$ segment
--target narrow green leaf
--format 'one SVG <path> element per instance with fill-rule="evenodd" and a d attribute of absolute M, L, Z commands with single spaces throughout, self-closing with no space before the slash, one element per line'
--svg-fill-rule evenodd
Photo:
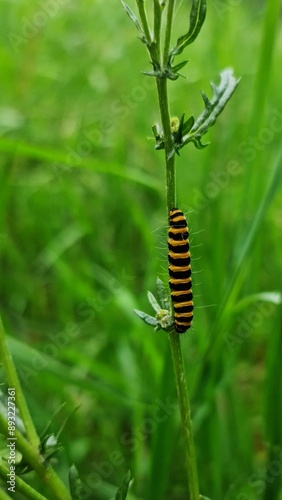
<path fill-rule="evenodd" d="M 246 296 L 237 303 L 235 309 L 234 307 L 233 312 L 237 313 L 242 311 L 243 310 L 251 304 L 258 302 L 264 302 L 271 303 L 275 305 L 278 305 L 282 303 L 282 293 L 279 291 L 274 291 L 270 292 L 266 292 L 258 293 Z"/>
<path fill-rule="evenodd" d="M 134 309 L 135 314 L 145 322 L 145 323 L 150 325 L 151 326 L 157 326 L 157 322 L 156 318 L 153 317 L 142 311 L 140 311 L 136 309 Z"/>
<path fill-rule="evenodd" d="M 185 47 L 192 43 L 197 37 L 200 31 L 205 19 L 206 13 L 206 0 L 193 0 L 190 15 L 190 24 L 188 32 L 184 35 L 178 38 L 176 46 L 172 50 L 170 54 L 171 60 L 175 56 L 179 54 L 183 51 Z"/>
<path fill-rule="evenodd" d="M 184 66 L 190 61 L 186 60 L 176 65 L 171 67 L 172 72 L 176 74 L 176 73 L 184 67 Z"/>
<path fill-rule="evenodd" d="M 184 135 L 190 131 L 193 126 L 195 122 L 194 117 L 192 116 L 190 116 L 188 120 L 185 123 L 184 121 L 183 128 L 182 132 L 183 134 Z"/>
<path fill-rule="evenodd" d="M 153 309 L 158 313 L 161 308 L 159 304 L 153 294 L 152 294 L 149 290 L 147 294 L 148 298 L 148 299 Z"/>
<path fill-rule="evenodd" d="M 118 490 L 115 496 L 115 500 L 125 500 L 127 496 L 129 486 L 132 480 L 131 472 L 129 469 L 128 471 L 124 478 L 121 486 Z"/>
<path fill-rule="evenodd" d="M 138 31 L 142 34 L 142 38 L 144 37 L 144 33 L 138 19 L 130 8 L 126 3 L 121 0 L 123 7 L 131 20 L 132 20 L 136 27 Z"/>

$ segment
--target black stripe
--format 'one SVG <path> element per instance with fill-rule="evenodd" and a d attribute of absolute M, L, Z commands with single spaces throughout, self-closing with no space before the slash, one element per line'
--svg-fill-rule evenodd
<path fill-rule="evenodd" d="M 175 241 L 183 241 L 187 240 L 188 236 L 189 236 L 189 232 L 187 231 L 183 228 L 183 231 L 178 233 L 174 233 L 171 229 L 168 234 L 169 236 L 169 238 L 173 239 Z"/>
<path fill-rule="evenodd" d="M 187 326 L 177 326 L 177 324 L 175 324 L 175 328 L 178 333 L 184 333 L 190 328 L 191 324 L 190 324 Z"/>
<path fill-rule="evenodd" d="M 184 293 L 180 295 L 173 295 L 173 290 L 171 296 L 173 302 L 175 302 L 179 303 L 192 301 L 193 297 L 193 294 L 191 290 L 189 292 L 187 289 L 187 293 Z"/>
<path fill-rule="evenodd" d="M 169 250 L 176 253 L 184 253 L 189 252 L 189 248 L 190 249 L 188 241 L 182 245 L 172 245 L 170 242 L 168 245 Z"/>
<path fill-rule="evenodd" d="M 178 268 L 180 269 L 176 271 L 172 270 L 169 266 L 169 273 L 170 277 L 180 280 L 180 279 L 184 280 L 191 277 L 191 267 L 187 270 L 182 270 L 182 268 Z"/>
<path fill-rule="evenodd" d="M 185 292 L 192 288 L 192 282 L 190 281 L 188 282 L 171 283 L 171 282 L 169 283 L 171 291 L 181 291 Z"/>
<path fill-rule="evenodd" d="M 168 254 L 168 259 L 170 263 L 178 267 L 182 267 L 185 266 L 185 267 L 189 266 L 190 262 L 190 257 L 180 258 L 175 258 Z"/>

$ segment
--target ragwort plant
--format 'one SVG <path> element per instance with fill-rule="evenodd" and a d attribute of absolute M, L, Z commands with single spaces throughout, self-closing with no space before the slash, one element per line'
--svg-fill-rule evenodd
<path fill-rule="evenodd" d="M 235 90 L 239 80 L 234 77 L 232 70 L 226 69 L 221 72 L 219 85 L 212 84 L 213 96 L 210 100 L 204 92 L 201 92 L 205 110 L 195 119 L 193 115 L 186 119 L 184 112 L 180 118 L 170 116 L 168 93 L 168 80 L 175 81 L 180 77 L 180 72 L 189 61 L 176 61 L 186 48 L 195 41 L 200 32 L 206 16 L 206 0 L 191 0 L 190 19 L 187 23 L 187 32 L 177 38 L 176 46 L 171 46 L 171 39 L 174 16 L 175 0 L 155 0 L 151 2 L 153 10 L 153 26 L 150 27 L 144 0 L 136 0 L 139 17 L 122 1 L 123 6 L 138 31 L 141 42 L 145 45 L 150 58 L 151 70 L 142 72 L 155 79 L 156 83 L 161 123 L 153 125 L 153 131 L 155 139 L 155 149 L 164 151 L 166 175 L 166 195 L 168 222 L 170 222 L 169 214 L 177 207 L 176 186 L 175 157 L 180 154 L 180 150 L 189 143 L 193 143 L 198 150 L 208 146 L 201 141 L 203 137 L 214 123 Z M 204 497 L 200 495 L 196 458 L 190 414 L 190 407 L 180 341 L 180 335 L 171 309 L 165 287 L 161 281 L 157 278 L 157 299 L 149 292 L 148 297 L 151 304 L 156 313 L 155 317 L 138 310 L 134 311 L 144 322 L 152 326 L 157 330 L 162 329 L 168 332 L 170 343 L 183 431 L 186 459 L 186 465 L 189 499 L 196 500 Z M 177 280 L 180 287 L 187 286 L 187 273 L 185 278 Z M 190 263 L 189 243 L 187 242 L 186 264 Z M 185 268 L 189 274 L 190 287 L 191 288 L 190 265 Z M 183 244 L 183 226 L 180 226 L 181 236 Z M 193 305 L 192 300 L 186 303 L 191 309 Z M 190 299 L 193 294 L 190 289 Z"/>

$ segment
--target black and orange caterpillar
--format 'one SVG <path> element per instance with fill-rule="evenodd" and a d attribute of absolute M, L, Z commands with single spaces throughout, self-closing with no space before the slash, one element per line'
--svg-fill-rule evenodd
<path fill-rule="evenodd" d="M 190 328 L 193 320 L 193 302 L 191 268 L 190 261 L 189 233 L 186 219 L 182 211 L 174 207 L 169 214 L 170 222 L 168 236 L 168 246 L 169 250 L 168 254 L 169 266 L 169 284 L 171 292 L 171 297 L 174 307 L 174 320 L 175 328 L 178 333 L 183 333 Z"/>

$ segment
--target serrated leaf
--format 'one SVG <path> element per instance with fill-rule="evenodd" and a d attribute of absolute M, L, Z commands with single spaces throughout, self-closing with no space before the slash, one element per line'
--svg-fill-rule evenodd
<path fill-rule="evenodd" d="M 157 322 L 156 318 L 151 316 L 144 312 L 136 309 L 134 309 L 135 314 L 147 324 L 148 324 L 151 326 L 157 326 Z"/>
<path fill-rule="evenodd" d="M 135 15 L 131 9 L 126 3 L 121 0 L 123 7 L 131 20 L 132 20 L 136 27 L 138 31 L 142 34 L 142 38 L 144 37 L 144 33 L 138 19 Z"/>
<path fill-rule="evenodd" d="M 71 496 L 72 500 L 82 500 L 83 496 L 82 497 L 83 489 L 83 485 L 75 465 L 74 464 L 70 467 L 69 472 L 69 483 Z"/>
<path fill-rule="evenodd" d="M 129 486 L 132 479 L 131 472 L 129 469 L 123 480 L 122 484 L 118 490 L 115 496 L 115 500 L 125 500 L 127 496 Z"/>
<path fill-rule="evenodd" d="M 189 142 L 193 142 L 197 148 L 201 149 L 207 146 L 201 143 L 201 139 L 207 132 L 209 128 L 213 126 L 217 118 L 221 113 L 234 92 L 240 80 L 235 78 L 231 69 L 227 69 L 221 72 L 220 77 L 221 77 L 220 84 L 217 86 L 212 83 L 211 85 L 213 89 L 214 95 L 211 101 L 202 91 L 202 97 L 205 105 L 205 109 L 202 114 L 198 117 L 190 131 L 187 135 L 183 137 L 182 147 Z"/>
<path fill-rule="evenodd" d="M 161 309 L 161 308 L 153 294 L 152 294 L 149 290 L 147 294 L 148 298 L 148 299 L 153 309 L 157 312 Z"/>
<path fill-rule="evenodd" d="M 171 50 L 170 55 L 170 59 L 177 55 L 178 55 L 183 51 L 185 47 L 192 43 L 197 37 L 200 31 L 205 19 L 206 13 L 206 0 L 193 0 L 190 15 L 190 23 L 188 32 L 184 35 L 178 38 L 176 46 Z"/>

